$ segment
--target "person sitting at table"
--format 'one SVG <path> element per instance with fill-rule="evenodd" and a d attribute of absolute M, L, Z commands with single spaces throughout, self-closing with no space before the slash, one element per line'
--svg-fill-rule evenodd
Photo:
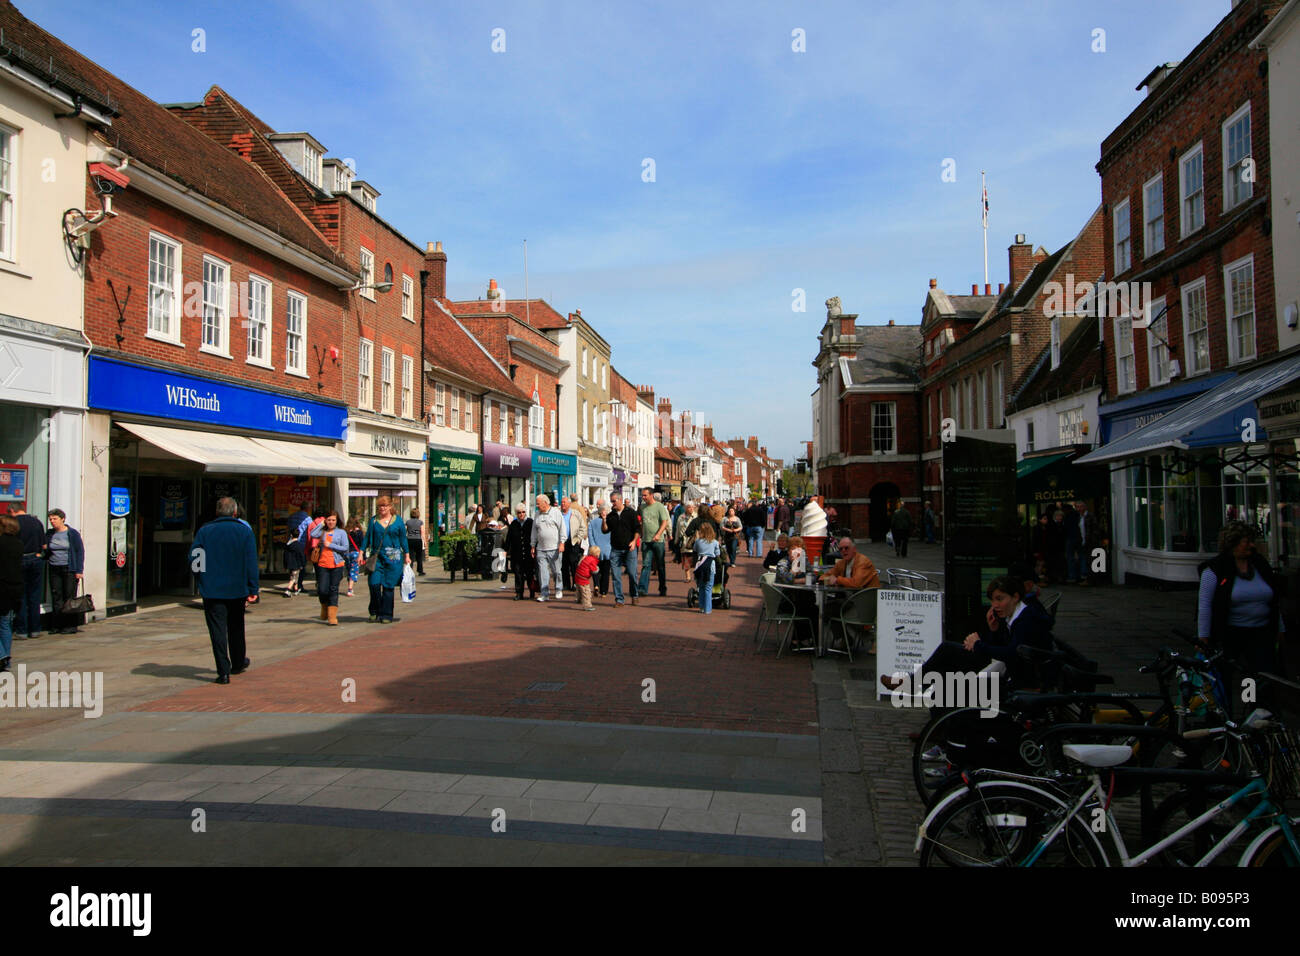
<path fill-rule="evenodd" d="M 822 576 L 821 581 L 825 586 L 851 590 L 859 590 L 863 588 L 881 588 L 878 573 L 871 560 L 857 552 L 853 540 L 847 536 L 840 539 L 839 546 L 842 557 L 835 563 L 829 574 Z"/>
<path fill-rule="evenodd" d="M 1033 683 L 1034 667 L 1020 658 L 1018 648 L 1025 645 L 1046 649 L 1051 649 L 1051 619 L 1037 602 L 1024 600 L 1024 582 L 1011 575 L 1002 575 L 991 580 L 986 592 L 992 604 L 987 613 L 988 639 L 972 631 L 962 642 L 942 642 L 922 666 L 921 673 L 977 673 L 987 668 L 995 661 L 1003 662 L 1012 687 L 1025 687 Z M 881 675 L 881 685 L 892 691 L 903 685 L 907 678 L 902 675 Z"/>
<path fill-rule="evenodd" d="M 789 540 L 787 535 L 783 533 L 778 535 L 775 543 L 764 558 L 763 563 L 764 570 L 773 570 L 782 559 L 788 557 Z"/>

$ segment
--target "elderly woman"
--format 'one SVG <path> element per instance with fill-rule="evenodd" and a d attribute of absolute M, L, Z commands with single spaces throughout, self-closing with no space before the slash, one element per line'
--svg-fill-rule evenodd
<path fill-rule="evenodd" d="M 1221 530 L 1218 539 L 1219 555 L 1200 566 L 1201 577 L 1198 599 L 1198 636 L 1215 648 L 1225 651 L 1224 677 L 1229 700 L 1238 701 L 1240 696 L 1236 689 L 1243 677 L 1263 671 L 1276 672 L 1279 634 L 1285 629 L 1279 610 L 1283 584 L 1266 560 L 1255 549 L 1257 531 L 1242 521 L 1228 521 Z"/>
<path fill-rule="evenodd" d="M 788 557 L 789 540 L 788 535 L 784 533 L 779 533 L 775 543 L 764 558 L 763 563 L 764 570 L 769 570 L 774 569 L 781 560 Z"/>
<path fill-rule="evenodd" d="M 47 517 L 51 526 L 47 529 L 44 554 L 48 564 L 50 579 L 51 601 L 54 609 L 52 633 L 63 634 L 77 633 L 83 616 L 79 613 L 66 613 L 61 610 L 66 602 L 77 595 L 84 572 L 85 552 L 81 536 L 77 530 L 67 525 L 65 512 L 58 508 L 49 510 Z"/>
<path fill-rule="evenodd" d="M 600 548 L 598 586 L 595 590 L 598 595 L 604 596 L 608 593 L 610 582 L 610 532 L 604 529 L 604 520 L 609 512 L 609 506 L 603 500 L 596 505 L 593 515 L 589 516 L 587 528 L 588 547 Z"/>

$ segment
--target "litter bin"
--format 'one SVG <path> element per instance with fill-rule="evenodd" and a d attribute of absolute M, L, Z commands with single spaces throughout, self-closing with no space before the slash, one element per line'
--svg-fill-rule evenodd
<path fill-rule="evenodd" d="M 485 581 L 493 577 L 492 565 L 493 561 L 493 551 L 500 546 L 500 531 L 479 531 L 478 535 L 479 549 L 478 557 L 479 565 L 478 569 Z"/>

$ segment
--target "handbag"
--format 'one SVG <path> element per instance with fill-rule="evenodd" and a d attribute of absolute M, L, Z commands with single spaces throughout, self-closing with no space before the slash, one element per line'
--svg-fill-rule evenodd
<path fill-rule="evenodd" d="M 366 574 L 374 574 L 377 566 L 378 552 L 372 552 L 366 561 L 364 568 Z"/>
<path fill-rule="evenodd" d="M 96 608 L 91 594 L 79 594 L 75 594 L 66 600 L 58 610 L 64 614 L 77 614 L 93 612 Z M 77 588 L 80 589 L 82 580 L 78 579 Z"/>
<path fill-rule="evenodd" d="M 318 543 L 313 546 L 309 555 L 309 560 L 311 564 L 318 565 L 321 559 L 323 548 L 321 543 Z"/>

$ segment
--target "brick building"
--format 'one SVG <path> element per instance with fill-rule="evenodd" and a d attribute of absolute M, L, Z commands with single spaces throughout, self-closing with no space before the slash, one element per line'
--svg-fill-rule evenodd
<path fill-rule="evenodd" d="M 1111 468 L 1118 580 L 1134 575 L 1164 581 L 1195 581 L 1197 564 L 1217 551 L 1216 536 L 1224 520 L 1240 517 L 1258 526 L 1271 559 L 1285 565 L 1300 545 L 1291 515 L 1300 504 L 1293 439 L 1272 440 L 1272 426 L 1286 427 L 1288 415 L 1265 414 L 1280 403 L 1264 400 L 1300 378 L 1300 360 L 1292 346 L 1279 355 L 1278 314 L 1273 273 L 1268 59 L 1265 51 L 1249 47 L 1282 4 L 1268 0 L 1240 0 L 1182 61 L 1160 64 L 1139 82 L 1147 97 L 1103 140 L 1099 164 L 1104 210 L 1106 276 L 1141 301 L 1099 303 L 1107 385 L 1101 409 L 1103 446 L 1080 460 Z"/>
<path fill-rule="evenodd" d="M 286 516 L 299 506 L 342 506 L 347 479 L 382 479 L 387 473 L 347 456 L 343 449 L 348 417 L 343 373 L 330 359 L 342 346 L 348 292 L 360 278 L 320 231 L 261 170 L 29 22 L 6 4 L 0 8 L 6 43 L 18 45 L 62 75 L 111 96 L 118 114 L 91 139 L 87 158 L 110 168 L 126 188 L 113 199 L 115 216 L 91 234 L 84 261 L 85 329 L 89 342 L 83 513 L 101 516 L 98 524 L 84 521 L 88 575 L 105 581 L 107 614 L 127 612 L 150 594 L 192 594 L 189 551 L 196 529 L 213 515 L 217 497 L 237 497 L 255 533 L 264 571 L 280 571 Z M 101 201 L 88 190 L 83 205 L 96 209 Z"/>
<path fill-rule="evenodd" d="M 386 478 L 344 480 L 348 514 L 365 523 L 376 513 L 375 502 L 381 494 L 393 499 L 399 513 L 408 517 L 413 508 L 427 508 L 425 397 L 420 367 L 423 344 L 420 271 L 424 268 L 424 251 L 378 215 L 374 188 L 353 179 L 352 170 L 340 160 L 328 157 L 326 148 L 307 132 L 276 132 L 219 86 L 212 86 L 200 103 L 172 104 L 170 111 L 263 172 L 361 278 L 346 296 L 339 360 L 348 410 L 347 452 L 356 459 L 384 471 Z"/>
<path fill-rule="evenodd" d="M 483 498 L 490 503 L 503 496 L 508 501 L 528 500 L 544 492 L 556 498 L 576 494 L 577 450 L 561 449 L 562 410 L 565 398 L 561 383 L 569 364 L 561 355 L 561 340 L 571 324 L 543 300 L 506 300 L 494 279 L 490 281 L 486 299 L 445 303 L 448 309 L 527 396 L 526 400 L 499 398 L 484 401 L 482 423 L 484 435 Z"/>
<path fill-rule="evenodd" d="M 819 351 L 813 363 L 818 373 L 818 388 L 813 397 L 815 432 L 816 490 L 837 512 L 839 525 L 849 527 L 856 536 L 882 542 L 888 529 L 888 517 L 901 500 L 913 505 L 914 515 L 921 496 L 921 436 L 918 409 L 918 358 L 921 347 L 921 326 L 857 326 L 857 315 L 841 313 L 837 306 L 830 308 L 819 338 Z"/>

